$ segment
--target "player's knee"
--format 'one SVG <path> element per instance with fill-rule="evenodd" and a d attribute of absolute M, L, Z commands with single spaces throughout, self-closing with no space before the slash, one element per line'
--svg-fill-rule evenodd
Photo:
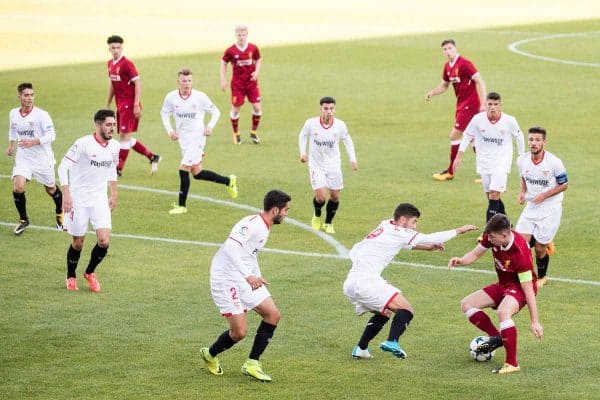
<path fill-rule="evenodd" d="M 318 203 L 324 203 L 326 200 L 326 195 L 323 193 L 318 192 L 320 193 L 315 193 L 315 198 Z"/>
<path fill-rule="evenodd" d="M 25 190 L 25 184 L 24 182 L 16 181 L 16 179 L 13 185 L 13 191 L 18 194 L 22 194 Z"/>
<path fill-rule="evenodd" d="M 462 299 L 460 304 L 461 308 L 461 311 L 464 313 L 468 311 L 468 310 L 472 308 L 472 304 L 471 306 L 469 299 L 468 301 L 468 297 L 466 297 Z"/>
<path fill-rule="evenodd" d="M 82 237 L 74 237 L 72 241 L 72 247 L 77 251 L 81 251 L 83 248 L 84 242 L 84 238 Z"/>
<path fill-rule="evenodd" d="M 238 342 L 242 340 L 246 337 L 247 333 L 247 327 L 245 326 L 241 326 L 237 327 L 231 328 L 229 333 L 231 338 L 236 342 Z"/>
<path fill-rule="evenodd" d="M 276 309 L 263 319 L 266 320 L 264 321 L 272 325 L 277 325 L 281 318 L 281 314 L 279 310 L 277 309 Z"/>
<path fill-rule="evenodd" d="M 109 245 L 109 237 L 99 237 L 97 242 L 99 247 L 103 248 L 107 248 Z"/>
<path fill-rule="evenodd" d="M 500 308 L 497 310 L 497 314 L 501 322 L 511 318 L 512 316 L 512 312 L 510 312 L 510 310 L 502 308 Z"/>
<path fill-rule="evenodd" d="M 330 200 L 332 200 L 334 202 L 339 202 L 340 194 L 340 192 L 338 191 L 333 192 L 333 190 L 330 194 Z"/>

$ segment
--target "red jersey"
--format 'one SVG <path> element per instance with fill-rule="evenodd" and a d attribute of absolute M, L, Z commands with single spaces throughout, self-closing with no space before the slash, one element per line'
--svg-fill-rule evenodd
<path fill-rule="evenodd" d="M 512 231 L 513 235 L 513 241 L 504 249 L 500 247 L 495 247 L 488 239 L 488 234 L 483 234 L 483 240 L 479 243 L 486 248 L 492 248 L 494 263 L 498 277 L 499 284 L 505 287 L 516 284 L 521 285 L 517 274 L 525 272 L 531 271 L 534 285 L 537 279 L 533 265 L 532 254 L 527 242 L 519 233 Z"/>
<path fill-rule="evenodd" d="M 258 47 L 252 43 L 248 43 L 245 49 L 241 49 L 235 44 L 225 50 L 222 60 L 227 63 L 231 62 L 233 71 L 231 84 L 232 86 L 243 87 L 253 86 L 257 85 L 257 81 L 251 81 L 250 78 L 251 74 L 255 71 L 255 64 L 260 58 L 260 53 Z"/>
<path fill-rule="evenodd" d="M 135 86 L 133 82 L 134 80 L 139 79 L 139 75 L 134 65 L 130 60 L 123 56 L 116 61 L 116 63 L 111 60 L 108 61 L 108 75 L 113 87 L 116 104 L 118 108 L 126 104 L 132 106 L 135 98 Z"/>
<path fill-rule="evenodd" d="M 459 55 L 452 65 L 449 61 L 445 63 L 443 71 L 442 79 L 447 82 L 452 83 L 457 100 L 457 110 L 461 110 L 466 108 L 478 111 L 480 106 L 480 100 L 477 92 L 475 83 L 470 79 L 478 72 L 474 65 L 468 60 Z"/>

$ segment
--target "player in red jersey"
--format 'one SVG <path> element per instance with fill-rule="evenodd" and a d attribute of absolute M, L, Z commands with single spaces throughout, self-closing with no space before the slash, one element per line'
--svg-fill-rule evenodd
<path fill-rule="evenodd" d="M 443 53 L 448 59 L 444 66 L 441 83 L 425 95 L 425 99 L 429 101 L 434 97 L 445 92 L 452 83 L 457 100 L 455 116 L 455 123 L 450 133 L 450 162 L 447 169 L 439 173 L 434 174 L 433 178 L 439 181 L 451 180 L 454 176 L 453 165 L 462 137 L 463 132 L 474 115 L 485 110 L 486 96 L 486 87 L 482 77 L 472 62 L 459 55 L 454 39 L 448 39 L 443 41 L 441 45 Z"/>
<path fill-rule="evenodd" d="M 129 154 L 130 147 L 150 160 L 152 174 L 156 174 L 161 157 L 155 154 L 138 140 L 130 136 L 137 131 L 141 112 L 141 80 L 133 62 L 123 56 L 123 38 L 116 35 L 108 37 L 107 42 L 112 59 L 108 61 L 109 90 L 107 104 L 107 108 L 110 108 L 114 96 L 117 110 L 117 120 L 121 146 L 119 154 L 119 161 L 117 167 L 119 177 Z"/>
<path fill-rule="evenodd" d="M 490 352 L 499 347 L 504 346 L 506 353 L 506 360 L 503 366 L 491 372 L 502 374 L 516 372 L 520 370 L 517 360 L 517 330 L 511 317 L 527 304 L 530 313 L 531 329 L 537 338 L 543 339 L 543 328 L 538 320 L 536 299 L 537 289 L 537 277 L 535 273 L 530 249 L 526 240 L 518 232 L 511 230 L 511 222 L 505 214 L 496 214 L 486 224 L 483 239 L 473 250 L 461 257 L 452 257 L 447 265 L 451 268 L 461 265 L 469 265 L 475 262 L 490 248 L 499 282 L 487 286 L 470 294 L 461 301 L 461 308 L 471 323 L 486 333 L 490 338 L 478 346 L 477 351 Z M 496 309 L 498 313 L 500 332 L 494 325 L 488 315 L 480 309 L 491 308 Z"/>
<path fill-rule="evenodd" d="M 231 98 L 232 108 L 230 113 L 230 117 L 233 130 L 233 139 L 235 144 L 241 144 L 241 139 L 238 126 L 239 121 L 240 109 L 247 97 L 253 108 L 252 117 L 252 125 L 250 137 L 254 144 L 260 144 L 260 139 L 257 134 L 257 130 L 262 112 L 260 100 L 260 92 L 258 84 L 258 77 L 261 65 L 261 59 L 259 50 L 257 46 L 247 41 L 248 29 L 246 25 L 239 25 L 235 27 L 236 42 L 232 46 L 226 49 L 221 61 L 221 67 L 220 71 L 221 79 L 221 87 L 224 92 L 227 87 L 227 64 L 231 62 L 232 66 L 231 93 Z"/>

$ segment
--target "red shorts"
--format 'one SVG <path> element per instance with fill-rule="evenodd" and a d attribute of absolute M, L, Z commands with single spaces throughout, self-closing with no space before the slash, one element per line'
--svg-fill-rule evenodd
<path fill-rule="evenodd" d="M 243 105 L 246 97 L 250 103 L 260 103 L 260 93 L 258 85 L 255 85 L 247 87 L 240 87 L 231 85 L 231 102 L 233 106 L 239 107 Z"/>
<path fill-rule="evenodd" d="M 523 308 L 526 304 L 525 294 L 521 288 L 520 284 L 512 284 L 505 287 L 496 282 L 495 284 L 492 284 L 485 287 L 482 290 L 492 298 L 495 304 L 493 308 L 496 309 L 504 298 L 509 295 L 516 299 L 519 305 L 519 309 Z M 538 285 L 534 284 L 534 292 L 537 296 L 537 286 Z"/>
<path fill-rule="evenodd" d="M 133 105 L 126 104 L 117 107 L 117 124 L 119 133 L 127 133 L 136 132 L 138 129 L 139 120 L 134 116 L 133 109 Z"/>
<path fill-rule="evenodd" d="M 469 105 L 461 109 L 457 109 L 455 115 L 455 122 L 454 127 L 462 132 L 465 130 L 474 115 L 478 114 L 480 110 L 473 107 L 469 108 Z"/>

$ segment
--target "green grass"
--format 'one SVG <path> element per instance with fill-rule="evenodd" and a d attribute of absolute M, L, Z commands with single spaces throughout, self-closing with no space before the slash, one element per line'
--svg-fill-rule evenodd
<path fill-rule="evenodd" d="M 504 377 L 491 376 L 489 370 L 505 356 L 500 350 L 491 364 L 477 364 L 468 357 L 467 345 L 478 333 L 459 311 L 460 298 L 492 281 L 493 276 L 392 265 L 384 276 L 402 289 L 416 309 L 416 317 L 401 341 L 411 357 L 399 362 L 373 348 L 376 359 L 356 363 L 348 357 L 367 320 L 356 316 L 340 289 L 350 264 L 344 260 L 269 253 L 260 255 L 261 267 L 283 316 L 273 341 L 262 358 L 266 370 L 274 376 L 273 384 L 258 384 L 241 375 L 239 369 L 251 347 L 251 337 L 220 356 L 226 372 L 222 377 L 211 376 L 199 361 L 198 348 L 211 343 L 227 326 L 210 299 L 208 271 L 215 248 L 113 237 L 108 258 L 98 267 L 103 293 L 90 295 L 82 279 L 78 294 L 64 290 L 65 258 L 69 236 L 32 228 L 16 239 L 7 225 L 0 228 L 0 344 L 0 393 L 2 398 L 165 398 L 286 398 L 349 399 L 386 397 L 429 398 L 595 398 L 599 390 L 598 286 L 553 282 L 537 298 L 547 338 L 539 344 L 530 333 L 527 310 L 516 316 L 522 374 Z M 391 213 L 399 201 L 411 201 L 421 209 L 420 231 L 431 232 L 469 223 L 482 224 L 486 206 L 480 186 L 474 184 L 473 155 L 467 155 L 459 175 L 449 184 L 434 183 L 430 175 L 446 165 L 447 137 L 453 119 L 454 97 L 450 92 L 425 104 L 424 94 L 439 82 L 443 59 L 438 46 L 443 37 L 454 36 L 462 53 L 475 62 L 490 89 L 503 94 L 504 111 L 515 116 L 523 129 L 540 124 L 549 130 L 549 148 L 564 161 L 570 177 L 561 227 L 555 241 L 558 251 L 551 261 L 550 276 L 600 282 L 594 239 L 600 232 L 596 175 L 600 150 L 596 127 L 598 69 L 554 64 L 519 56 L 506 50 L 509 43 L 543 32 L 550 34 L 599 30 L 600 21 L 514 27 L 519 33 L 471 32 L 386 38 L 347 43 L 265 48 L 261 83 L 264 113 L 260 131 L 264 144 L 232 146 L 228 119 L 228 96 L 218 90 L 218 54 L 191 54 L 174 57 L 135 60 L 144 80 L 144 111 L 139 138 L 164 157 L 158 176 L 148 177 L 148 161 L 132 153 L 120 183 L 177 192 L 179 148 L 166 137 L 158 114 L 165 94 L 175 87 L 175 73 L 183 64 L 195 70 L 195 87 L 208 93 L 224 114 L 207 146 L 204 168 L 238 175 L 241 193 L 237 203 L 259 206 L 266 190 L 279 187 L 293 195 L 291 217 L 308 224 L 313 211 L 306 167 L 298 161 L 297 135 L 307 117 L 318 115 L 318 98 L 330 94 L 338 99 L 338 116 L 348 124 L 357 149 L 360 171 L 351 173 L 343 151 L 346 187 L 336 221 L 336 238 L 348 249 Z M 33 80 L 37 93 L 36 103 L 51 113 L 58 133 L 53 149 L 59 160 L 76 138 L 92 131 L 91 116 L 105 101 L 107 89 L 104 63 L 0 73 L 1 126 L 7 126 L 8 109 L 16 106 L 14 89 L 19 82 Z M 237 220 L 249 212 L 191 198 L 186 217 L 170 217 L 166 212 L 176 196 L 122 189 L 113 218 L 114 233 L 221 243 Z M 598 63 L 598 36 L 532 42 L 521 49 L 553 57 Z M 269 248 L 334 254 L 332 247 L 310 233 L 288 224 L 273 228 Z M 461 255 L 473 246 L 475 234 L 450 241 L 444 253 L 402 252 L 398 260 L 443 266 L 451 255 Z M 33 226 L 52 226 L 52 202 L 36 182 L 27 186 L 28 208 Z M 16 221 L 9 179 L 1 179 L 0 222 Z M 504 199 L 509 214 L 516 220 L 521 208 L 517 203 L 518 177 L 514 169 Z M 227 201 L 225 187 L 193 181 L 190 192 Z M 0 172 L 9 176 L 13 159 L 1 157 Z M 79 270 L 84 269 L 94 240 L 89 236 Z M 244 132 L 249 130 L 250 112 L 246 105 L 240 122 Z M 472 268 L 492 270 L 488 256 Z M 249 313 L 249 333 L 255 331 L 259 318 Z"/>

